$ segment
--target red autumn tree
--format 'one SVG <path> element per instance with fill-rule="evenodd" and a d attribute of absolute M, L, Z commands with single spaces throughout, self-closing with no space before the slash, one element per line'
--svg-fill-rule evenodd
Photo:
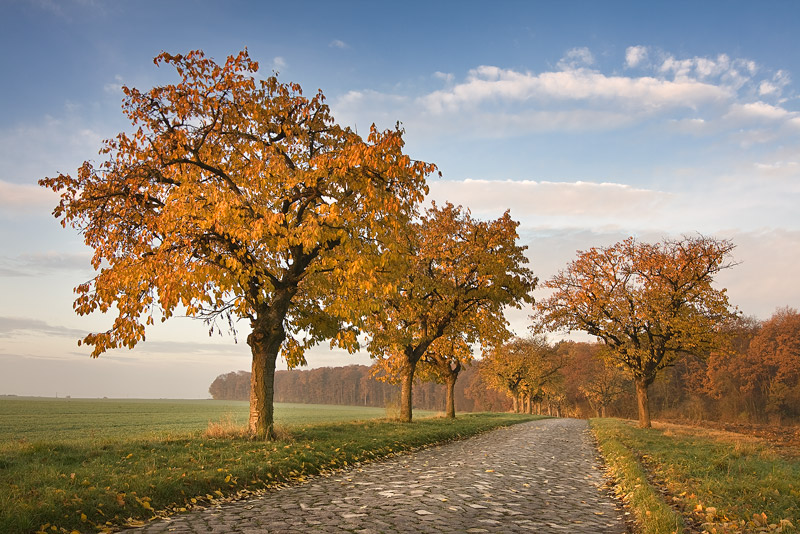
<path fill-rule="evenodd" d="M 731 315 L 725 290 L 715 289 L 712 284 L 717 273 L 731 266 L 728 259 L 734 246 L 728 241 L 700 236 L 652 244 L 638 242 L 633 237 L 609 247 L 580 252 L 577 259 L 544 284 L 555 292 L 537 305 L 540 321 L 547 327 L 570 331 L 581 330 L 595 336 L 611 349 L 608 353 L 613 363 L 626 369 L 633 377 L 636 387 L 639 422 L 642 427 L 651 427 L 648 389 L 661 371 L 686 353 L 704 355 L 719 342 L 718 329 Z"/>

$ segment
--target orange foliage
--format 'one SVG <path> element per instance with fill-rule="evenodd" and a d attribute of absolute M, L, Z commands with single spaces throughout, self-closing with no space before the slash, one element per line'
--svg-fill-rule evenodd
<path fill-rule="evenodd" d="M 123 107 L 135 130 L 105 141 L 99 167 L 85 161 L 75 177 L 62 174 L 39 182 L 62 195 L 53 215 L 80 231 L 94 252 L 92 263 L 98 276 L 77 287 L 76 313 L 116 310 L 117 316 L 109 330 L 87 335 L 82 341 L 93 346 L 93 357 L 118 346 L 132 347 L 145 338 L 145 326 L 184 310 L 187 315 L 209 320 L 214 328 L 219 318 L 233 330 L 237 318 L 248 318 L 252 331 L 248 339 L 253 355 L 250 429 L 261 437 L 272 433 L 272 379 L 279 350 L 291 366 L 304 364 L 303 350 L 327 337 L 348 350 L 357 347 L 356 335 L 344 325 L 355 323 L 364 311 L 378 306 L 362 296 L 380 283 L 375 272 L 387 262 L 379 243 L 388 241 L 408 220 L 426 191 L 425 178 L 436 166 L 413 160 L 403 153 L 402 129 L 379 131 L 373 126 L 366 140 L 334 122 L 321 92 L 308 99 L 296 83 L 280 83 L 275 76 L 257 80 L 258 65 L 243 51 L 220 65 L 197 50 L 184 55 L 160 54 L 154 63 L 174 66 L 180 81 L 143 92 L 126 86 Z"/>
<path fill-rule="evenodd" d="M 485 346 L 497 345 L 509 336 L 503 311 L 506 306 L 520 307 L 533 301 L 530 293 L 537 280 L 525 265 L 524 247 L 517 245 L 516 223 L 507 212 L 497 220 L 484 222 L 473 219 L 468 211 L 448 203 L 441 208 L 435 205 L 410 227 L 401 240 L 396 243 L 405 262 L 397 269 L 397 291 L 386 297 L 385 305 L 366 319 L 370 336 L 369 351 L 376 360 L 376 370 L 389 380 L 401 381 L 401 419 L 411 421 L 411 390 L 417 365 L 430 350 L 429 363 L 455 366 L 467 363 L 471 359 L 470 345 L 479 342 Z"/>
<path fill-rule="evenodd" d="M 731 242 L 701 237 L 652 244 L 641 243 L 631 238 L 610 247 L 583 252 L 565 269 L 546 282 L 545 286 L 555 291 L 550 297 L 539 303 L 540 320 L 546 326 L 568 330 L 582 330 L 597 337 L 611 349 L 609 358 L 630 372 L 636 384 L 641 426 L 651 426 L 647 390 L 661 371 L 671 365 L 685 353 L 704 354 L 719 342 L 718 327 L 731 317 L 725 292 L 712 287 L 714 275 L 731 265 L 725 262 L 733 249 Z"/>

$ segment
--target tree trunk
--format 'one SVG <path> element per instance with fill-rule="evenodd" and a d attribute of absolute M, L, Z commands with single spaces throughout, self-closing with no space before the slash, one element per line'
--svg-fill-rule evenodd
<path fill-rule="evenodd" d="M 457 380 L 457 373 L 452 373 L 447 376 L 446 388 L 446 404 L 445 417 L 451 419 L 455 419 L 454 394 L 455 385 Z"/>
<path fill-rule="evenodd" d="M 412 422 L 412 389 L 416 365 L 417 361 L 411 362 L 406 361 L 404 366 L 401 388 L 400 413 L 399 419 L 403 422 Z"/>
<path fill-rule="evenodd" d="M 602 404 L 600 408 L 600 417 L 605 418 L 607 417 L 607 409 L 605 404 Z"/>
<path fill-rule="evenodd" d="M 250 402 L 249 431 L 254 438 L 264 440 L 275 440 L 274 423 L 274 380 L 277 356 L 285 336 L 284 330 L 280 324 L 277 329 L 273 328 L 262 328 L 260 324 L 255 324 L 252 333 L 248 336 L 247 341 L 251 349 L 252 357 Z"/>
<path fill-rule="evenodd" d="M 516 394 L 512 396 L 512 408 L 514 413 L 518 413 L 518 394 L 517 396 Z"/>
<path fill-rule="evenodd" d="M 651 423 L 648 393 L 648 384 L 642 379 L 637 378 L 635 382 L 637 397 L 639 420 L 639 426 L 642 428 L 651 428 Z"/>

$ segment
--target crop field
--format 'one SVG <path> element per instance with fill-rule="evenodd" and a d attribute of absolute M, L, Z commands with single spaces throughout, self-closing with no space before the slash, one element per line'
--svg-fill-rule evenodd
<path fill-rule="evenodd" d="M 94 439 L 127 439 L 135 437 L 152 437 L 162 434 L 178 434 L 205 430 L 210 422 L 227 421 L 243 425 L 247 422 L 249 405 L 244 401 L 185 400 L 139 400 L 18 398 L 0 398 L 0 444 L 10 441 L 64 441 Z M 276 424 L 283 425 L 361 420 L 385 417 L 387 412 L 383 408 L 277 403 L 275 407 Z M 433 412 L 417 412 L 422 417 Z"/>
<path fill-rule="evenodd" d="M 531 420 L 538 417 L 508 414 L 463 414 L 453 421 L 430 416 L 433 412 L 415 412 L 415 424 L 388 421 L 384 408 L 291 404 L 276 404 L 276 418 L 280 439 L 272 442 L 254 441 L 237 434 L 212 434 L 207 431 L 219 421 L 244 425 L 249 407 L 246 402 L 147 400 L 100 400 L 4 398 L 0 400 L 0 532 L 101 532 L 200 507 L 205 507 L 235 495 L 247 495 L 293 481 L 430 444 L 465 437 L 497 427 Z"/>

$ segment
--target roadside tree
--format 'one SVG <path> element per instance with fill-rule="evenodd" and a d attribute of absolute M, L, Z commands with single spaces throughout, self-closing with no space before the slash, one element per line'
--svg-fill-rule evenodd
<path fill-rule="evenodd" d="M 516 413 L 533 411 L 533 404 L 545 400 L 548 395 L 555 397 L 561 395 L 560 388 L 554 387 L 560 380 L 558 374 L 563 362 L 562 357 L 541 335 L 527 338 L 515 338 L 493 350 L 482 359 L 481 371 L 487 384 L 494 389 L 505 393 L 512 399 L 513 409 Z"/>
<path fill-rule="evenodd" d="M 648 389 L 661 371 L 686 353 L 705 355 L 720 341 L 719 328 L 732 316 L 725 291 L 712 288 L 713 276 L 732 265 L 727 261 L 734 247 L 731 242 L 701 236 L 653 244 L 641 243 L 631 238 L 607 248 L 593 249 L 579 253 L 578 258 L 544 284 L 555 293 L 538 303 L 539 320 L 543 326 L 571 331 L 581 330 L 597 337 L 612 349 L 608 352 L 610 360 L 629 371 L 635 381 L 640 427 L 651 427 Z"/>
<path fill-rule="evenodd" d="M 87 244 L 94 249 L 92 264 L 99 274 L 76 288 L 75 312 L 82 315 L 116 308 L 117 317 L 109 331 L 89 334 L 81 341 L 93 347 L 92 357 L 121 346 L 132 348 L 145 338 L 145 327 L 179 312 L 208 320 L 213 330 L 223 324 L 233 330 L 238 319 L 248 319 L 252 331 L 247 338 L 252 354 L 249 431 L 260 439 L 273 437 L 273 379 L 279 351 L 290 366 L 304 364 L 304 349 L 325 339 L 351 350 L 358 345 L 353 326 L 363 312 L 377 306 L 368 299 L 352 297 L 378 285 L 375 272 L 386 264 L 380 244 L 394 240 L 393 234 L 407 223 L 426 191 L 425 178 L 435 167 L 404 155 L 401 129 L 378 132 L 373 125 L 367 140 L 334 122 L 321 92 L 307 99 L 297 84 L 279 82 L 275 76 L 257 80 L 258 64 L 244 51 L 219 65 L 197 50 L 184 55 L 159 54 L 154 63 L 174 66 L 180 81 L 143 92 L 126 86 L 123 107 L 135 130 L 104 142 L 100 166 L 85 162 L 74 177 L 62 174 L 39 182 L 62 195 L 53 215 L 82 233 Z"/>
<path fill-rule="evenodd" d="M 507 212 L 497 220 L 484 222 L 473 219 L 468 210 L 448 204 L 440 208 L 434 204 L 419 220 L 408 226 L 403 238 L 396 243 L 402 260 L 396 272 L 402 273 L 397 282 L 397 291 L 386 296 L 382 307 L 366 319 L 370 353 L 376 359 L 375 368 L 379 377 L 401 383 L 400 419 L 409 423 L 412 419 L 412 389 L 417 365 L 437 340 L 450 340 L 469 345 L 479 343 L 484 347 L 496 346 L 509 336 L 503 310 L 508 306 L 519 307 L 534 300 L 530 294 L 537 280 L 525 265 L 524 246 L 517 245 L 516 223 Z M 470 358 L 469 351 L 460 350 L 447 355 L 447 359 L 453 366 L 455 358 L 461 365 Z M 444 346 L 433 352 L 441 354 Z"/>
<path fill-rule="evenodd" d="M 457 337 L 442 337 L 433 342 L 424 355 L 417 370 L 418 377 L 423 381 L 429 381 L 444 384 L 446 388 L 445 407 L 445 418 L 455 418 L 455 386 L 460 372 L 473 361 L 472 349 L 462 336 Z"/>

